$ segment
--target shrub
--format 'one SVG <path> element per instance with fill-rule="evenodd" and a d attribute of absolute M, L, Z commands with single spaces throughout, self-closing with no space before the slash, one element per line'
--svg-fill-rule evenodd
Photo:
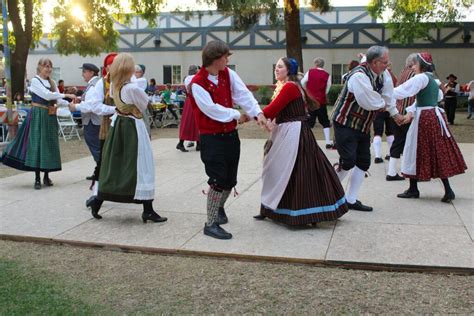
<path fill-rule="evenodd" d="M 260 86 L 257 90 L 256 95 L 257 93 L 257 99 L 258 99 L 260 104 L 263 105 L 267 105 L 271 102 L 271 98 L 273 91 L 271 87 L 266 85 L 264 86 Z"/>
<path fill-rule="evenodd" d="M 335 84 L 331 85 L 330 89 L 327 95 L 327 99 L 328 105 L 334 105 L 342 89 L 343 85 L 339 84 Z"/>

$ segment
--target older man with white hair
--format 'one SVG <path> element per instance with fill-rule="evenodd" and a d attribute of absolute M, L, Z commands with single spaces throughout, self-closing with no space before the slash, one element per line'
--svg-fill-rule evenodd
<path fill-rule="evenodd" d="M 387 47 L 373 46 L 368 49 L 365 61 L 351 71 L 335 104 L 335 108 L 332 117 L 337 148 L 340 158 L 337 173 L 341 182 L 351 169 L 352 171 L 346 196 L 349 209 L 368 212 L 373 210 L 372 207 L 364 205 L 357 198 L 366 172 L 369 168 L 371 160 L 370 153 L 370 130 L 376 113 L 383 109 L 389 112 L 398 124 L 402 122 L 402 116 L 398 113 L 393 95 L 393 83 L 390 75 L 386 69 L 389 63 L 389 52 Z"/>

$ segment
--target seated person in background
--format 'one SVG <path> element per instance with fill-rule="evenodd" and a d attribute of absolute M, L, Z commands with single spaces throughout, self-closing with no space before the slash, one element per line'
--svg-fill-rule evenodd
<path fill-rule="evenodd" d="M 151 80 L 150 78 L 149 84 L 146 89 L 146 91 L 148 95 L 153 96 L 157 90 L 156 81 L 153 77 Z"/>
<path fill-rule="evenodd" d="M 178 120 L 178 117 L 174 109 L 174 105 L 171 100 L 171 95 L 172 93 L 171 88 L 171 84 L 166 84 L 166 89 L 162 92 L 161 96 L 162 98 L 162 103 L 166 104 L 168 109 L 175 119 L 176 120 Z"/>
<path fill-rule="evenodd" d="M 157 90 L 155 90 L 154 94 L 149 97 L 151 103 L 154 104 L 161 103 L 162 101 L 162 97 L 160 96 L 160 92 Z"/>

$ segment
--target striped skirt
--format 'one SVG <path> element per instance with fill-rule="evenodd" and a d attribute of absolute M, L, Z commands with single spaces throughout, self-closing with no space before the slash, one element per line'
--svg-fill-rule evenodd
<path fill-rule="evenodd" d="M 300 128 L 299 139 L 295 147 L 296 155 L 286 186 L 276 208 L 262 200 L 261 214 L 276 221 L 291 225 L 303 225 L 325 221 L 336 220 L 348 211 L 343 189 L 334 169 L 318 145 L 311 130 L 306 122 L 293 122 L 289 124 L 299 124 Z M 282 158 L 280 163 L 274 163 L 270 165 L 264 163 L 264 171 L 262 175 L 264 186 L 261 197 L 265 196 L 266 187 L 272 187 L 270 183 L 265 184 L 267 177 L 274 177 L 276 173 L 281 172 L 285 162 Z M 279 142 L 291 142 L 285 137 L 290 133 L 284 132 L 279 136 L 272 138 L 272 144 L 264 160 L 272 159 L 272 155 L 280 148 L 291 149 L 291 144 L 283 144 Z M 291 153 L 282 151 L 283 159 L 291 159 Z M 278 186 L 278 182 L 272 185 Z"/>

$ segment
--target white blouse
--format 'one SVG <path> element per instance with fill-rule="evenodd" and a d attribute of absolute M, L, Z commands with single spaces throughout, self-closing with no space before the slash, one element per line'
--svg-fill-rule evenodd
<path fill-rule="evenodd" d="M 417 94 L 428 85 L 429 81 L 428 77 L 425 73 L 417 74 L 402 84 L 398 86 L 394 89 L 394 95 L 393 93 L 395 99 L 402 99 L 413 96 Z M 443 99 L 443 94 L 440 88 L 439 90 L 438 97 L 438 102 Z"/>
<path fill-rule="evenodd" d="M 136 84 L 132 82 L 127 84 L 122 87 L 120 94 L 121 99 L 123 103 L 130 104 L 134 104 L 142 113 L 146 111 L 149 100 L 148 96 L 143 89 Z M 112 84 L 111 87 L 112 90 Z"/>
<path fill-rule="evenodd" d="M 94 87 L 90 87 L 81 103 L 76 105 L 76 110 L 80 111 L 83 113 L 89 113 L 91 112 L 95 114 L 100 116 L 105 115 L 110 115 L 115 113 L 115 106 L 107 105 L 103 103 L 105 97 L 104 94 L 104 84 L 103 77 L 97 81 Z"/>
<path fill-rule="evenodd" d="M 198 107 L 204 114 L 214 120 L 224 123 L 239 119 L 241 115 L 239 111 L 232 108 L 228 108 L 213 101 L 210 94 L 203 88 L 197 84 L 192 84 L 192 93 Z M 228 69 L 229 70 L 232 98 L 232 103 L 241 106 L 250 117 L 257 117 L 259 113 L 262 113 L 257 101 L 234 70 Z M 216 85 L 218 85 L 218 76 L 209 75 L 208 79 Z"/>
<path fill-rule="evenodd" d="M 51 91 L 47 88 L 52 88 L 48 80 L 43 79 L 37 75 L 31 80 L 31 84 L 29 89 L 30 93 L 33 93 L 46 100 L 50 101 L 57 100 L 58 105 L 64 105 L 62 106 L 68 105 L 68 101 L 62 99 L 66 96 L 58 91 L 57 86 L 55 91 Z"/>

